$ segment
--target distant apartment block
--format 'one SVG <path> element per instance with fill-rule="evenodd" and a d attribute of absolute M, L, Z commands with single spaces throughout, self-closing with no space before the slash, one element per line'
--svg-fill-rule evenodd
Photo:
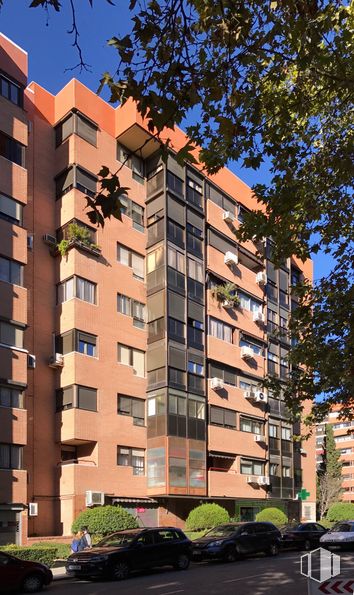
<path fill-rule="evenodd" d="M 297 304 L 290 287 L 303 275 L 312 279 L 312 263 L 289 259 L 277 270 L 272 262 L 272 241 L 237 243 L 234 234 L 246 211 L 256 206 L 250 188 L 226 168 L 213 176 L 205 176 L 199 167 L 178 164 L 174 154 L 186 141 L 179 128 L 172 133 L 172 149 L 165 164 L 158 155 L 158 146 L 131 102 L 115 109 L 74 79 L 55 96 L 34 82 L 27 86 L 27 54 L 4 36 L 0 38 L 0 425 L 0 543 L 27 541 L 27 536 L 69 535 L 74 517 L 87 506 L 106 503 L 123 505 L 146 525 L 168 524 L 182 526 L 190 510 L 203 501 L 217 501 L 240 520 L 251 520 L 266 505 L 280 506 L 292 517 L 315 518 L 315 439 L 301 445 L 291 440 L 295 429 L 288 421 L 284 400 L 262 390 L 261 381 L 269 374 L 287 381 L 289 340 L 287 329 L 289 314 Z M 102 229 L 93 228 L 85 212 L 86 196 L 95 196 L 98 172 L 104 163 L 114 172 L 121 166 L 120 179 L 130 189 L 123 203 L 123 221 L 112 220 Z M 311 494 L 301 506 L 296 496 L 303 486 Z M 234 290 L 225 298 L 222 287 L 233 282 Z"/>

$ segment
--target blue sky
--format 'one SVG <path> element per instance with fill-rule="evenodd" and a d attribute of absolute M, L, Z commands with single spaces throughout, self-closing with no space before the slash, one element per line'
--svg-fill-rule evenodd
<path fill-rule="evenodd" d="M 111 6 L 104 0 L 94 0 L 94 10 L 90 8 L 88 0 L 77 0 L 77 22 L 80 34 L 80 42 L 86 62 L 91 66 L 90 71 L 67 70 L 76 65 L 78 60 L 76 50 L 72 46 L 73 39 L 67 32 L 71 26 L 71 16 L 68 0 L 62 0 L 63 7 L 60 14 L 50 10 L 48 15 L 42 8 L 29 9 L 30 0 L 5 0 L 4 5 L 0 12 L 0 31 L 28 52 L 29 56 L 29 81 L 34 80 L 55 95 L 74 76 L 93 90 L 97 90 L 101 74 L 105 71 L 115 72 L 116 52 L 107 46 L 106 41 L 114 35 L 120 35 L 130 31 L 130 22 L 129 1 L 123 0 L 115 0 L 115 6 Z M 248 184 L 252 185 L 267 178 L 267 172 L 264 168 L 256 172 L 231 165 L 231 169 Z M 328 255 L 319 254 L 314 256 L 315 279 L 328 273 L 333 262 Z"/>

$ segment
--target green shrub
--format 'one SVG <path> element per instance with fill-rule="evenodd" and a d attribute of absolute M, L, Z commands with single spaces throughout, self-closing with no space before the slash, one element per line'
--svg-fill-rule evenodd
<path fill-rule="evenodd" d="M 123 508 L 119 506 L 106 505 L 108 506 L 105 506 L 87 509 L 81 512 L 75 520 L 72 526 L 72 531 L 75 533 L 80 530 L 82 526 L 87 526 L 90 534 L 99 534 L 103 536 L 107 535 L 116 531 L 133 528 L 137 528 L 139 526 L 135 518 Z"/>
<path fill-rule="evenodd" d="M 339 503 L 332 504 L 329 508 L 327 513 L 326 518 L 329 521 L 354 520 L 354 503 L 337 502 Z"/>
<path fill-rule="evenodd" d="M 320 526 L 321 524 L 324 528 L 328 529 L 332 528 L 332 527 L 334 524 L 334 522 L 329 520 L 325 518 L 321 519 L 319 522 Z"/>
<path fill-rule="evenodd" d="M 268 507 L 270 508 L 265 508 L 259 512 L 256 516 L 256 521 L 266 522 L 270 522 L 274 524 L 274 525 L 278 527 L 283 526 L 288 523 L 288 519 L 284 512 L 280 509 L 275 507 Z"/>
<path fill-rule="evenodd" d="M 44 547 L 48 548 L 52 548 L 52 547 L 56 549 L 56 558 L 59 559 L 65 559 L 70 555 L 71 551 L 70 544 L 58 542 L 54 542 L 50 541 L 52 542 L 38 542 L 31 545 L 31 547 L 36 548 L 40 548 Z"/>
<path fill-rule="evenodd" d="M 50 567 L 54 565 L 54 561 L 57 557 L 57 548 L 48 546 L 24 547 L 13 545 L 9 545 L 7 546 L 1 546 L 0 550 L 19 558 L 24 560 L 38 562 L 45 564 Z"/>
<path fill-rule="evenodd" d="M 190 512 L 186 521 L 186 530 L 193 531 L 203 529 L 209 529 L 217 525 L 225 523 L 229 521 L 229 515 L 226 509 L 215 503 L 205 503 L 195 508 Z"/>

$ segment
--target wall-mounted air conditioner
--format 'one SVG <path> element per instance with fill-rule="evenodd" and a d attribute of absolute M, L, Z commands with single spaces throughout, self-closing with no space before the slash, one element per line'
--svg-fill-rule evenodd
<path fill-rule="evenodd" d="M 235 219 L 235 217 L 232 212 L 228 211 L 224 211 L 222 215 L 223 220 L 228 223 L 233 223 Z"/>
<path fill-rule="evenodd" d="M 265 392 L 261 390 L 257 390 L 255 393 L 255 401 L 259 403 L 267 403 L 268 399 L 266 394 Z"/>
<path fill-rule="evenodd" d="M 49 366 L 53 368 L 60 368 L 64 366 L 64 359 L 63 354 L 59 353 L 55 353 L 55 355 L 50 358 L 49 362 Z"/>
<path fill-rule="evenodd" d="M 103 506 L 104 502 L 105 494 L 102 492 L 93 491 L 89 490 L 90 491 L 86 491 L 86 499 L 85 497 L 86 505 L 87 507 L 96 506 Z"/>
<path fill-rule="evenodd" d="M 215 377 L 211 379 L 211 388 L 215 390 L 219 390 L 224 388 L 224 382 L 222 379 Z"/>
<path fill-rule="evenodd" d="M 254 436 L 254 441 L 257 443 L 264 443 L 266 442 L 266 438 L 265 435 L 257 434 L 255 435 Z"/>
<path fill-rule="evenodd" d="M 252 400 L 251 401 L 255 399 L 255 393 L 251 391 L 247 390 L 245 390 L 243 394 L 245 399 L 250 400 Z"/>
<path fill-rule="evenodd" d="M 247 476 L 247 483 L 250 484 L 257 484 L 258 482 L 258 480 L 257 476 Z"/>
<path fill-rule="evenodd" d="M 244 359 L 249 359 L 254 357 L 254 353 L 251 347 L 246 346 L 242 346 L 241 349 L 241 358 Z"/>
<path fill-rule="evenodd" d="M 265 322 L 265 318 L 264 314 L 260 311 L 258 310 L 253 313 L 253 321 L 257 323 L 263 323 Z"/>
<path fill-rule="evenodd" d="M 261 271 L 262 272 L 258 272 L 256 276 L 256 283 L 259 285 L 265 285 L 267 282 L 267 275 L 265 272 Z"/>
<path fill-rule="evenodd" d="M 259 476 L 257 481 L 258 485 L 265 486 L 270 485 L 270 480 L 269 476 Z"/>
<path fill-rule="evenodd" d="M 56 245 L 57 243 L 56 237 L 49 234 L 45 234 L 44 236 L 43 234 L 43 239 L 44 243 L 50 246 Z"/>
<path fill-rule="evenodd" d="M 31 502 L 28 506 L 28 516 L 32 517 L 37 516 L 38 516 L 38 503 Z"/>
<path fill-rule="evenodd" d="M 27 363 L 28 368 L 33 369 L 36 367 L 36 356 L 31 354 L 28 354 Z"/>
<path fill-rule="evenodd" d="M 238 263 L 238 255 L 230 251 L 227 251 L 224 256 L 224 263 L 228 265 L 237 265 Z"/>

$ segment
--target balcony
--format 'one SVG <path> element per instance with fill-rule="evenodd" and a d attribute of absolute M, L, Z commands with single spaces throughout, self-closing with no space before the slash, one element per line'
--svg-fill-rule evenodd
<path fill-rule="evenodd" d="M 208 473 L 209 497 L 220 497 L 249 498 L 266 499 L 266 491 L 258 485 L 252 485 L 247 483 L 247 476 L 238 473 L 234 470 L 231 470 L 225 473 L 224 470 L 217 470 L 209 468 Z"/>
<path fill-rule="evenodd" d="M 56 441 L 62 443 L 76 445 L 88 442 L 97 442 L 98 438 L 97 413 L 90 411 L 74 408 L 56 413 Z"/>

